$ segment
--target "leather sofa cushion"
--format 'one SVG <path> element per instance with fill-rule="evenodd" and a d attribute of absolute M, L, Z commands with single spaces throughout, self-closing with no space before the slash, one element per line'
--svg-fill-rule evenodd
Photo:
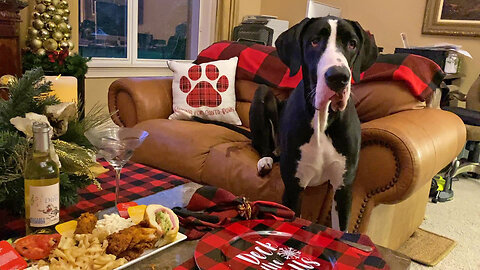
<path fill-rule="evenodd" d="M 162 119 L 146 120 L 134 126 L 149 132 L 149 135 L 137 150 L 132 158 L 133 161 L 148 165 L 157 168 L 161 168 L 169 172 L 197 181 L 201 181 L 201 173 L 204 167 L 205 161 L 211 149 L 218 145 L 233 142 L 251 142 L 248 138 L 238 133 L 223 127 L 211 124 L 204 124 L 193 121 L 172 120 Z"/>
<path fill-rule="evenodd" d="M 355 101 L 355 104 L 359 118 L 361 122 L 366 122 L 393 114 L 402 111 L 414 109 L 422 109 L 426 107 L 426 103 L 419 100 L 414 97 L 404 82 L 398 81 L 372 81 L 372 82 L 356 84 L 352 88 L 352 97 Z"/>

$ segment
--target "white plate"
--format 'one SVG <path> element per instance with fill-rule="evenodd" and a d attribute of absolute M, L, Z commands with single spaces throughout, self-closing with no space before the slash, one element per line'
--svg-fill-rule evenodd
<path fill-rule="evenodd" d="M 117 268 L 114 269 L 116 270 L 125 269 L 125 268 L 134 264 L 142 260 L 170 247 L 188 238 L 187 237 L 187 236 L 179 232 L 178 231 L 175 241 L 172 242 L 159 248 L 146 250 L 141 256 L 135 259 L 130 261 L 123 265 Z"/>

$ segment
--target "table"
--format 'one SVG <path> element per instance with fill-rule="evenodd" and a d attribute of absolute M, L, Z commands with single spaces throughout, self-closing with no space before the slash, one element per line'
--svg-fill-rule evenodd
<path fill-rule="evenodd" d="M 190 259 L 193 257 L 194 251 L 199 240 L 193 241 L 184 241 L 169 248 L 161 252 L 143 260 L 127 268 L 128 270 L 147 269 L 159 270 L 168 269 L 172 269 Z M 163 191 L 157 193 L 141 199 L 135 200 L 138 204 L 153 204 L 151 203 L 161 204 L 167 207 L 172 208 L 176 206 L 183 206 L 187 205 L 194 192 L 203 185 L 191 182 L 190 182 L 185 184 Z M 395 251 L 380 246 L 376 246 L 392 270 L 400 270 L 409 269 L 411 261 L 409 258 Z M 113 207 L 99 212 L 99 216 L 113 212 Z"/>

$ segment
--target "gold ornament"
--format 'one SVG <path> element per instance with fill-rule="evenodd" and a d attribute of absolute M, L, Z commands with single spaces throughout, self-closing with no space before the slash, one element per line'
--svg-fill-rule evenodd
<path fill-rule="evenodd" d="M 52 0 L 43 0 L 43 3 L 48 6 L 49 5 L 51 4 Z"/>
<path fill-rule="evenodd" d="M 36 11 L 35 10 L 32 14 L 34 19 L 40 19 L 41 15 L 42 14 Z"/>
<path fill-rule="evenodd" d="M 42 47 L 42 41 L 40 39 L 36 38 L 35 38 L 30 41 L 30 45 L 33 50 L 36 50 Z"/>
<path fill-rule="evenodd" d="M 32 24 L 34 28 L 39 30 L 43 28 L 44 26 L 44 22 L 39 19 L 35 19 Z"/>
<path fill-rule="evenodd" d="M 63 40 L 67 41 L 71 38 L 71 34 L 70 33 L 66 33 L 64 34 L 63 35 Z"/>
<path fill-rule="evenodd" d="M 50 38 L 43 42 L 43 47 L 48 51 L 53 51 L 57 49 L 58 45 L 58 44 L 54 39 Z"/>
<path fill-rule="evenodd" d="M 65 14 L 64 10 L 59 8 L 57 10 L 56 8 L 55 14 L 57 14 L 61 16 L 64 16 Z"/>
<path fill-rule="evenodd" d="M 63 37 L 63 34 L 59 31 L 55 31 L 54 33 L 53 31 L 52 38 L 55 39 L 57 41 L 61 41 Z"/>
<path fill-rule="evenodd" d="M 69 43 L 65 41 L 61 41 L 60 43 L 60 47 L 61 49 L 65 49 L 69 48 Z"/>
<path fill-rule="evenodd" d="M 40 17 L 41 17 L 42 21 L 46 22 L 50 20 L 51 18 L 51 16 L 47 13 L 42 13 Z"/>
<path fill-rule="evenodd" d="M 44 1 L 42 0 L 36 0 L 37 5 L 38 4 L 40 4 Z"/>
<path fill-rule="evenodd" d="M 61 23 L 63 21 L 61 16 L 57 14 L 56 14 L 52 16 L 52 21 L 57 24 Z"/>
<path fill-rule="evenodd" d="M 64 0 L 61 0 L 59 4 L 60 8 L 64 9 L 68 7 L 68 2 Z"/>
<path fill-rule="evenodd" d="M 56 9 L 53 5 L 49 5 L 47 8 L 47 11 L 51 13 L 53 13 L 57 10 Z"/>
<path fill-rule="evenodd" d="M 42 48 L 41 48 L 37 50 L 36 53 L 38 55 L 42 56 L 46 54 L 46 50 Z"/>
<path fill-rule="evenodd" d="M 69 24 L 67 24 L 67 29 L 69 33 L 71 32 L 72 28 L 73 27 Z"/>
<path fill-rule="evenodd" d="M 69 20 L 68 16 L 64 16 L 63 15 L 62 20 L 67 23 L 69 22 Z"/>
<path fill-rule="evenodd" d="M 53 5 L 58 8 L 58 6 L 60 2 L 60 0 L 52 0 L 51 3 Z"/>
<path fill-rule="evenodd" d="M 39 33 L 40 32 L 36 29 L 32 27 L 29 27 L 28 29 L 28 33 L 29 37 L 37 37 Z"/>
<path fill-rule="evenodd" d="M 37 4 L 35 8 L 38 12 L 43 13 L 46 11 L 47 7 L 43 4 Z"/>
<path fill-rule="evenodd" d="M 64 15 L 68 16 L 69 14 L 70 16 L 70 10 L 67 8 L 63 10 Z"/>
<path fill-rule="evenodd" d="M 57 25 L 59 31 L 61 31 L 63 33 L 69 33 L 68 27 L 67 27 L 68 25 L 64 22 L 61 23 Z"/>
<path fill-rule="evenodd" d="M 70 51 L 74 49 L 74 44 L 70 39 L 68 42 L 68 47 Z"/>
<path fill-rule="evenodd" d="M 49 21 L 46 25 L 46 29 L 49 31 L 53 31 L 56 30 L 57 25 L 52 21 Z"/>
<path fill-rule="evenodd" d="M 40 37 L 44 40 L 49 37 L 50 34 L 48 30 L 44 29 L 41 29 L 39 33 L 40 33 Z"/>
<path fill-rule="evenodd" d="M 73 56 L 74 55 L 73 51 L 69 50 L 71 51 L 68 52 L 69 56 Z"/>
<path fill-rule="evenodd" d="M 15 76 L 11 75 L 4 75 L 0 77 L 0 87 L 6 87 L 10 85 L 11 84 L 15 83 L 17 80 L 17 78 Z"/>

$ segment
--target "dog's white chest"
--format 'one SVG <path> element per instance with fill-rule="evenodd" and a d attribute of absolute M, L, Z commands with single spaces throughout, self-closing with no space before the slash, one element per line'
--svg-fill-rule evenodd
<path fill-rule="evenodd" d="M 345 172 L 345 168 L 346 158 L 335 149 L 330 138 L 328 138 L 324 132 L 325 123 L 327 115 L 316 111 L 315 115 L 312 121 L 312 126 L 314 129 L 314 133 L 310 139 L 310 141 L 300 147 L 301 157 L 299 161 L 295 177 L 299 178 L 299 185 L 304 188 L 308 186 L 315 186 L 320 185 L 330 180 L 330 182 L 335 189 L 344 184 L 343 183 L 343 176 Z"/>

